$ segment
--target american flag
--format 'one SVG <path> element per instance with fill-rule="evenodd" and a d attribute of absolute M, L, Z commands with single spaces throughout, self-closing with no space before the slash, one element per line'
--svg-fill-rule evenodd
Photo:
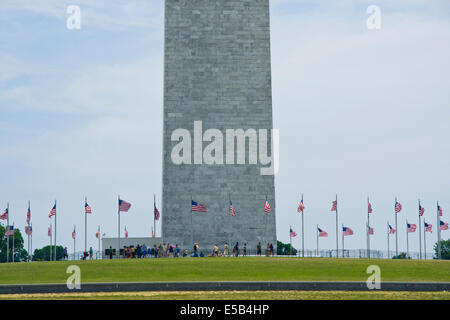
<path fill-rule="evenodd" d="M 32 226 L 25 226 L 25 233 L 28 235 L 32 235 Z"/>
<path fill-rule="evenodd" d="M 432 233 L 432 225 L 425 222 L 424 221 L 425 231 L 428 232 Z"/>
<path fill-rule="evenodd" d="M 231 200 L 230 199 L 230 204 L 229 209 L 232 216 L 236 216 L 236 213 L 233 205 Z"/>
<path fill-rule="evenodd" d="M 100 227 L 98 227 L 98 229 L 96 233 L 96 238 L 99 238 L 100 234 Z"/>
<path fill-rule="evenodd" d="M 374 228 L 370 227 L 369 228 L 369 235 L 374 235 Z"/>
<path fill-rule="evenodd" d="M 125 226 L 125 238 L 128 238 L 128 232 Z"/>
<path fill-rule="evenodd" d="M 443 211 L 441 206 L 438 204 L 437 207 L 438 212 L 439 216 L 442 216 L 443 215 Z"/>
<path fill-rule="evenodd" d="M 408 233 L 412 233 L 415 232 L 417 227 L 416 224 L 411 224 L 407 223 L 407 229 Z"/>
<path fill-rule="evenodd" d="M 395 205 L 395 213 L 399 213 L 402 209 L 402 205 L 398 202 L 396 200 Z"/>
<path fill-rule="evenodd" d="M 85 202 L 85 213 L 87 214 L 91 214 L 92 212 L 91 207 L 87 204 L 89 203 Z"/>
<path fill-rule="evenodd" d="M 8 218 L 8 209 L 7 207 L 1 216 L 0 214 L 0 219 L 5 220 L 9 219 Z"/>
<path fill-rule="evenodd" d="M 49 214 L 49 218 L 50 218 L 55 215 L 56 215 L 56 203 L 52 208 Z"/>
<path fill-rule="evenodd" d="M 395 234 L 396 230 L 390 225 L 389 226 L 389 234 Z"/>
<path fill-rule="evenodd" d="M 290 231 L 290 237 L 296 237 L 297 235 L 297 234 L 292 228 L 291 226 Z"/>
<path fill-rule="evenodd" d="M 443 221 L 440 221 L 440 230 L 448 230 L 449 228 L 448 223 Z"/>
<path fill-rule="evenodd" d="M 266 199 L 264 206 L 264 210 L 266 213 L 270 213 L 271 212 L 271 208 L 268 201 Z"/>
<path fill-rule="evenodd" d="M 128 212 L 128 211 L 130 208 L 131 207 L 131 203 L 129 203 L 123 200 L 119 200 L 119 212 Z"/>
<path fill-rule="evenodd" d="M 423 215 L 425 211 L 424 207 L 421 206 L 420 201 L 419 203 L 419 216 L 423 216 Z"/>
<path fill-rule="evenodd" d="M 74 230 L 72 232 L 72 237 L 74 240 L 76 236 L 76 232 L 74 227 Z"/>
<path fill-rule="evenodd" d="M 31 212 L 29 207 L 28 206 L 27 213 L 27 220 L 26 220 L 28 225 L 30 224 L 31 216 Z"/>
<path fill-rule="evenodd" d="M 14 226 L 7 226 L 6 229 L 5 236 L 9 236 L 8 235 L 10 236 L 14 235 Z"/>
<path fill-rule="evenodd" d="M 331 211 L 337 211 L 337 200 L 336 200 L 332 202 L 332 206 Z"/>
<path fill-rule="evenodd" d="M 191 211 L 198 212 L 207 212 L 207 207 L 202 204 L 195 201 L 191 200 Z"/>
<path fill-rule="evenodd" d="M 373 212 L 372 206 L 370 202 L 368 202 L 368 212 L 369 214 Z"/>
<path fill-rule="evenodd" d="M 157 209 L 156 204 L 154 201 L 154 218 L 155 220 L 159 220 L 160 216 L 159 210 Z"/>
<path fill-rule="evenodd" d="M 51 237 L 52 233 L 52 228 L 50 225 L 48 228 L 48 236 Z"/>
<path fill-rule="evenodd" d="M 322 229 L 320 228 L 318 228 L 319 236 L 320 237 L 328 237 L 328 233 Z"/>
<path fill-rule="evenodd" d="M 305 207 L 303 201 L 302 199 L 298 206 L 298 211 L 299 213 L 303 212 Z"/>
<path fill-rule="evenodd" d="M 348 236 L 353 235 L 353 230 L 348 227 L 343 227 L 343 234 L 344 236 Z"/>

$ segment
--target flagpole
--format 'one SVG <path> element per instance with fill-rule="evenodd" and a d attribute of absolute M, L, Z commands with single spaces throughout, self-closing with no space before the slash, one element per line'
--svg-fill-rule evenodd
<path fill-rule="evenodd" d="M 9 229 L 8 231 L 9 225 L 9 201 L 7 204 L 7 226 L 6 230 L 7 236 L 7 262 L 9 262 Z"/>
<path fill-rule="evenodd" d="M 14 243 L 15 237 L 14 232 L 15 234 L 14 225 L 14 220 L 13 223 L 13 234 L 12 249 L 12 263 L 14 263 L 14 253 L 15 247 Z M 9 212 L 8 213 L 9 215 Z"/>
<path fill-rule="evenodd" d="M 120 257 L 120 194 L 118 197 L 118 250 L 117 254 L 119 260 Z"/>
<path fill-rule="evenodd" d="M 422 253 L 421 236 L 422 236 L 421 233 L 421 217 L 420 210 L 421 206 L 420 199 L 419 200 L 419 259 L 422 259 Z"/>
<path fill-rule="evenodd" d="M 32 222 L 31 225 L 31 261 L 33 261 L 33 255 L 32 250 L 33 246 L 32 243 L 33 233 Z"/>
<path fill-rule="evenodd" d="M 101 235 L 100 224 L 98 227 L 99 232 L 98 241 L 99 254 L 102 256 L 102 253 L 100 243 L 100 239 Z"/>
<path fill-rule="evenodd" d="M 303 208 L 301 213 L 302 223 L 302 257 L 304 257 L 304 208 Z M 303 203 L 303 192 L 302 194 L 302 205 Z"/>
<path fill-rule="evenodd" d="M 426 261 L 426 229 L 424 225 L 424 230 L 423 234 L 424 240 L 424 258 Z M 425 223 L 425 220 L 424 221 Z"/>
<path fill-rule="evenodd" d="M 370 258 L 370 221 L 369 204 L 370 204 L 369 197 L 367 197 L 367 228 L 366 232 L 367 240 L 367 253 L 369 260 Z"/>
<path fill-rule="evenodd" d="M 154 232 L 152 236 L 155 237 L 156 235 L 156 224 L 155 211 L 155 209 L 153 213 L 154 219 L 153 218 L 154 222 L 153 220 L 154 223 L 153 224 Z M 154 210 L 156 206 L 156 196 L 154 193 Z"/>
<path fill-rule="evenodd" d="M 57 233 L 57 216 L 56 199 L 55 202 L 55 223 L 54 240 L 54 261 L 56 262 L 57 259 L 56 254 L 56 249 L 57 237 L 56 239 Z"/>
<path fill-rule="evenodd" d="M 72 259 L 76 260 L 76 228 L 74 224 L 74 233 L 75 231 L 74 238 L 74 258 Z"/>
<path fill-rule="evenodd" d="M 406 220 L 406 222 L 407 226 L 406 224 L 407 230 L 406 234 L 407 236 L 407 257 L 409 257 L 409 235 L 408 224 L 408 220 Z"/>
<path fill-rule="evenodd" d="M 230 242 L 230 234 L 231 233 L 227 232 L 227 240 L 228 246 L 229 247 L 231 243 Z M 230 214 L 231 215 L 230 218 L 230 226 L 228 226 L 232 229 L 233 222 L 232 218 L 234 217 Z M 231 192 L 229 192 L 229 201 L 230 205 L 229 203 L 230 206 L 232 202 L 231 201 Z M 228 252 L 229 252 L 229 248 L 228 247 Z"/>
<path fill-rule="evenodd" d="M 50 224 L 50 237 L 49 235 L 50 241 L 50 252 L 49 261 L 52 261 L 52 224 Z"/>
<path fill-rule="evenodd" d="M 389 245 L 390 235 L 389 221 L 387 221 L 387 250 L 388 248 L 387 256 L 389 260 L 390 257 L 390 249 Z"/>
<path fill-rule="evenodd" d="M 30 259 L 30 234 L 27 234 L 28 252 L 28 259 Z M 29 211 L 30 213 L 30 201 L 28 201 L 28 209 L 27 216 Z M 27 223 L 29 229 L 30 227 L 30 225 L 28 219 L 28 215 L 27 218 Z"/>
<path fill-rule="evenodd" d="M 316 225 L 316 234 L 317 250 L 317 258 L 319 255 L 319 236 L 318 225 Z"/>
<path fill-rule="evenodd" d="M 292 233 L 291 235 L 292 226 L 290 226 L 290 233 L 289 231 L 290 239 L 290 254 L 292 257 Z"/>
<path fill-rule="evenodd" d="M 441 257 L 441 234 L 440 225 L 439 208 L 439 204 L 437 201 L 437 226 L 436 224 L 437 232 L 437 236 L 438 240 L 437 247 L 438 250 L 437 257 L 440 261 Z"/>
<path fill-rule="evenodd" d="M 337 193 L 336 195 L 336 251 L 337 251 L 336 255 L 337 259 L 339 257 L 338 250 L 338 208 L 337 197 Z"/>
<path fill-rule="evenodd" d="M 398 256 L 398 233 L 397 216 L 397 211 L 394 207 L 395 214 L 395 218 L 396 232 L 395 231 L 396 239 L 396 256 Z M 395 198 L 395 207 L 396 207 L 397 203 L 397 198 Z"/>
<path fill-rule="evenodd" d="M 85 236 L 85 250 L 83 251 L 87 252 L 87 219 L 86 206 L 85 209 Z M 87 203 L 87 197 L 85 197 L 85 206 Z"/>

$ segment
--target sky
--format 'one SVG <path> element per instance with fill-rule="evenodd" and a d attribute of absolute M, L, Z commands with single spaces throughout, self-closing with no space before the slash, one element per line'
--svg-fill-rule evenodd
<path fill-rule="evenodd" d="M 434 233 L 427 235 L 427 252 L 436 240 L 436 200 L 444 207 L 444 221 L 450 220 L 450 126 L 450 3 L 446 0 L 349 1 L 271 0 L 271 43 L 274 127 L 280 130 L 280 171 L 275 177 L 277 238 L 288 243 L 290 225 L 300 234 L 300 217 L 296 210 L 302 192 L 305 200 L 305 248 L 316 249 L 315 225 L 326 230 L 330 236 L 319 240 L 321 249 L 335 249 L 335 219 L 330 210 L 332 201 L 338 193 L 340 222 L 356 232 L 345 240 L 346 248 L 354 249 L 365 248 L 365 229 L 368 195 L 374 210 L 370 220 L 376 234 L 371 237 L 372 249 L 386 250 L 386 223 L 394 223 L 394 201 L 397 196 L 404 209 L 399 215 L 399 251 L 406 251 L 406 220 L 418 224 L 418 198 L 426 210 L 424 218 L 433 225 Z M 154 193 L 160 208 L 162 172 L 164 1 L 150 0 L 110 1 L 67 0 L 1 0 L 0 5 L 0 168 L 1 172 L 0 197 L 1 211 L 9 201 L 11 221 L 22 231 L 26 222 L 27 201 L 31 201 L 34 248 L 48 245 L 47 228 L 50 223 L 48 215 L 54 201 L 58 199 L 58 242 L 72 250 L 71 232 L 75 224 L 79 238 L 77 248 L 84 246 L 84 197 L 94 211 L 88 219 L 88 246 L 97 247 L 95 233 L 99 224 L 107 237 L 117 237 L 117 195 L 132 203 L 132 209 L 121 217 L 122 230 L 126 224 L 130 237 L 151 236 Z M 69 30 L 66 26 L 68 5 L 78 5 L 81 10 L 81 30 Z M 381 11 L 381 30 L 369 30 L 366 25 L 368 5 L 378 5 Z M 418 251 L 418 232 L 410 235 L 410 251 Z M 300 247 L 300 236 L 293 239 L 294 246 Z M 442 238 L 449 239 L 450 231 L 442 231 Z"/>

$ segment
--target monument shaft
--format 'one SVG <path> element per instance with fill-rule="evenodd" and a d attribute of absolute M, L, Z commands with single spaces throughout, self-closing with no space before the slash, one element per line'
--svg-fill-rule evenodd
<path fill-rule="evenodd" d="M 221 249 L 226 241 L 231 247 L 238 241 L 241 247 L 246 243 L 249 250 L 255 250 L 257 243 L 261 241 L 263 252 L 267 243 L 272 243 L 276 248 L 275 201 L 274 175 L 261 175 L 260 168 L 269 166 L 261 164 L 260 129 L 267 129 L 269 136 L 267 155 L 271 155 L 272 104 L 271 79 L 269 0 L 166 0 L 165 17 L 164 125 L 163 142 L 163 170 L 162 237 L 166 243 L 178 244 L 183 248 L 192 248 L 194 242 L 198 242 L 201 249 L 210 249 L 217 243 Z M 245 163 L 238 164 L 239 151 L 237 138 L 234 145 L 234 164 L 227 164 L 228 151 L 225 140 L 227 129 L 240 129 L 249 134 L 245 139 Z M 181 153 L 191 152 L 190 163 L 175 164 L 173 160 L 174 147 L 182 141 L 178 136 L 174 140 L 172 136 L 177 129 L 184 129 L 190 132 L 190 144 Z M 211 154 L 217 156 L 215 164 L 208 164 L 205 156 L 211 143 L 215 141 L 220 150 L 220 136 L 208 139 L 203 134 L 211 128 L 223 134 L 223 158 L 217 150 Z M 208 212 L 191 212 L 191 199 L 206 206 Z M 266 197 L 272 210 L 269 214 L 264 211 Z M 201 121 L 201 132 L 194 132 L 194 124 Z M 230 214 L 230 199 L 235 209 L 236 217 Z M 253 138 L 251 128 L 257 133 L 258 144 Z M 256 165 L 252 155 L 258 154 Z"/>

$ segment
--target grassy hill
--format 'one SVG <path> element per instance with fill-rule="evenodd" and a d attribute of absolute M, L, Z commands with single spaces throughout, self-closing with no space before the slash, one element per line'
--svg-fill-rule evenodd
<path fill-rule="evenodd" d="M 366 281 L 368 277 L 366 270 L 369 265 L 378 265 L 381 269 L 381 281 L 439 282 L 450 282 L 450 261 L 433 261 L 365 259 L 291 258 L 241 257 L 243 258 L 181 258 L 159 259 L 107 260 L 21 263 L 0 264 L 0 284 L 55 283 L 65 283 L 68 276 L 65 269 L 70 265 L 75 264 L 81 268 L 81 282 L 135 282 L 158 281 Z"/>

